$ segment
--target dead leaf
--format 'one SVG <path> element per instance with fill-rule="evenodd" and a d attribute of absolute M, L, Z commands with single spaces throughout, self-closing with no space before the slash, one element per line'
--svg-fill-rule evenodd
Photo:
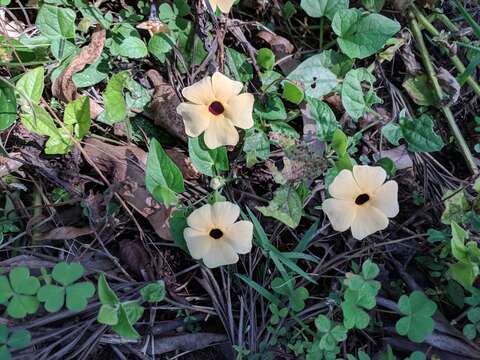
<path fill-rule="evenodd" d="M 139 276 L 146 272 L 146 270 L 150 263 L 150 258 L 140 242 L 136 240 L 122 240 L 119 244 L 119 253 L 121 262 L 127 265 L 128 268 L 133 271 Z"/>
<path fill-rule="evenodd" d="M 92 234 L 93 232 L 89 227 L 85 227 L 79 228 L 70 226 L 61 227 L 55 228 L 50 231 L 46 233 L 40 234 L 34 234 L 34 241 L 55 240 L 68 240 Z"/>
<path fill-rule="evenodd" d="M 12 153 L 7 157 L 0 155 L 0 178 L 1 178 L 20 169 L 23 164 L 24 163 L 19 160 L 23 160 L 23 159 L 20 153 Z"/>
<path fill-rule="evenodd" d="M 184 334 L 172 336 L 166 336 L 155 338 L 154 345 L 154 353 L 158 355 L 177 350 L 183 352 L 190 352 L 212 346 L 213 344 L 217 344 L 227 342 L 228 340 L 226 336 L 222 334 L 208 333 L 197 333 L 195 334 Z M 150 354 L 151 348 L 146 352 Z"/>
<path fill-rule="evenodd" d="M 437 77 L 440 84 L 444 92 L 447 96 L 446 105 L 450 105 L 455 104 L 458 100 L 460 96 L 461 87 L 457 80 L 450 72 L 443 68 L 440 68 L 437 73 Z"/>
<path fill-rule="evenodd" d="M 191 180 L 200 179 L 201 173 L 196 169 L 191 160 L 183 151 L 177 148 L 165 149 L 166 152 L 180 169 L 182 173 L 186 179 Z"/>
<path fill-rule="evenodd" d="M 165 81 L 158 71 L 151 69 L 146 74 L 150 80 L 154 88 L 154 92 L 150 106 L 150 114 L 153 119 L 155 124 L 185 142 L 187 141 L 183 120 L 177 113 L 176 108 L 181 102 L 176 93 L 174 88 L 170 84 Z"/>
<path fill-rule="evenodd" d="M 421 74 L 423 72 L 422 68 L 420 64 L 417 60 L 411 46 L 412 42 L 412 34 L 408 31 L 405 30 L 401 32 L 401 36 L 404 40 L 404 46 L 402 46 L 399 53 L 405 66 L 407 73 L 413 76 Z"/>
<path fill-rule="evenodd" d="M 388 157 L 393 161 L 395 165 L 397 170 L 407 169 L 413 167 L 413 162 L 404 144 L 395 148 L 389 150 L 383 151 L 380 153 L 374 154 L 375 161 L 379 160 L 382 157 Z"/>
<path fill-rule="evenodd" d="M 147 30 L 149 32 L 150 36 L 154 36 L 155 34 L 162 33 L 169 33 L 170 31 L 169 27 L 166 24 L 159 20 L 149 20 L 141 23 L 137 25 L 137 29 Z"/>
<path fill-rule="evenodd" d="M 164 239 L 171 240 L 171 236 L 169 226 L 169 217 L 174 208 L 168 208 L 154 200 L 146 188 L 145 181 L 145 171 L 148 153 L 135 146 L 118 146 L 107 144 L 99 140 L 91 138 L 87 140 L 84 149 L 89 158 L 106 174 L 112 174 L 112 180 L 113 184 L 119 187 L 119 195 L 144 217 L 148 219 L 154 229 L 159 236 Z M 185 171 L 183 175 L 187 179 L 192 179 L 191 174 L 194 171 L 186 166 L 190 161 L 186 155 L 180 156 L 184 153 L 175 150 L 176 154 L 172 159 L 179 164 L 180 170 Z"/>
<path fill-rule="evenodd" d="M 276 61 L 278 61 L 281 69 L 287 74 L 297 67 L 299 61 L 288 55 L 290 55 L 294 52 L 295 48 L 291 42 L 285 38 L 270 31 L 263 30 L 256 35 L 263 40 L 268 44 L 275 55 Z M 282 61 L 282 60 L 288 56 L 288 58 Z"/>
<path fill-rule="evenodd" d="M 52 86 L 52 92 L 55 97 L 66 102 L 70 102 L 78 97 L 77 89 L 73 80 L 73 75 L 83 70 L 88 65 L 95 63 L 102 54 L 106 37 L 106 30 L 98 26 L 91 37 L 90 44 L 82 48 L 79 54 L 74 58 L 63 72 L 54 82 Z M 104 110 L 93 99 L 90 99 L 91 118 L 95 118 Z"/>

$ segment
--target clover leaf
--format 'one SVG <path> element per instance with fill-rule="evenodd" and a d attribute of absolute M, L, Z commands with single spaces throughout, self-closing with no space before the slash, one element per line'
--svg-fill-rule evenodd
<path fill-rule="evenodd" d="M 18 349 L 26 347 L 31 341 L 31 336 L 29 331 L 22 329 L 16 330 L 10 333 L 8 327 L 2 324 L 0 327 L 0 359 L 5 360 L 10 360 L 11 358 L 10 349 Z"/>
<path fill-rule="evenodd" d="M 94 285 L 89 281 L 74 283 L 84 275 L 84 267 L 79 263 L 70 263 L 62 262 L 55 265 L 52 274 L 52 278 L 60 285 L 48 284 L 41 287 L 37 295 L 38 300 L 44 303 L 45 309 L 49 312 L 57 312 L 63 307 L 65 303 L 67 308 L 72 311 L 82 311 L 87 307 L 88 299 L 94 295 L 95 291 Z"/>
<path fill-rule="evenodd" d="M 295 283 L 293 279 L 291 281 L 286 281 L 281 278 L 276 277 L 272 281 L 271 286 L 273 290 L 279 294 L 288 296 L 291 307 L 293 311 L 298 312 L 305 308 L 305 300 L 309 298 L 309 293 L 306 288 L 302 287 L 295 289 L 294 286 Z"/>
<path fill-rule="evenodd" d="M 470 322 L 470 323 L 464 326 L 463 331 L 464 335 L 471 340 L 475 339 L 477 335 L 478 332 L 480 332 L 480 308 L 476 307 L 471 309 L 467 312 L 467 317 Z"/>
<path fill-rule="evenodd" d="M 165 285 L 164 281 L 160 280 L 160 281 L 153 283 L 151 283 L 147 285 L 140 290 L 140 292 L 143 298 L 143 300 L 148 302 L 153 303 L 162 301 L 165 297 L 166 294 Z"/>
<path fill-rule="evenodd" d="M 16 267 L 11 270 L 8 279 L 5 275 L 0 277 L 0 304 L 3 304 L 7 306 L 7 314 L 13 318 L 19 319 L 27 316 L 27 314 L 33 314 L 38 310 L 39 302 L 35 296 L 40 286 L 39 280 L 35 277 L 30 275 L 29 269 L 25 267 Z"/>
<path fill-rule="evenodd" d="M 319 315 L 315 320 L 315 325 L 321 337 L 320 339 L 319 346 L 320 350 L 332 351 L 336 348 L 337 344 L 347 338 L 347 331 L 344 326 L 340 325 L 335 325 L 324 315 Z"/>
<path fill-rule="evenodd" d="M 397 333 L 403 336 L 407 336 L 409 340 L 419 343 L 424 341 L 426 337 L 432 334 L 434 327 L 434 321 L 432 317 L 438 306 L 432 301 L 422 292 L 418 291 L 414 291 L 409 295 L 402 295 L 398 303 L 401 313 L 405 315 L 396 324 Z"/>

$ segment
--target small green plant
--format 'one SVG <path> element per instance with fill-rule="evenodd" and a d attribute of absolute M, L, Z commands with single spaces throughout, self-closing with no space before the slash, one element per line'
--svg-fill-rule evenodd
<path fill-rule="evenodd" d="M 138 339 L 140 336 L 133 326 L 141 317 L 145 309 L 135 301 L 121 302 L 113 290 L 109 286 L 103 273 L 99 275 L 98 284 L 98 295 L 101 303 L 101 307 L 97 317 L 97 321 L 103 324 L 110 325 L 113 331 L 124 338 Z"/>
<path fill-rule="evenodd" d="M 348 273 L 344 283 L 347 287 L 344 294 L 344 300 L 341 305 L 344 318 L 344 324 L 347 329 L 357 328 L 362 329 L 366 328 L 370 321 L 369 315 L 366 311 L 374 308 L 376 304 L 376 297 L 381 286 L 380 282 L 373 279 L 379 275 L 379 269 L 377 265 L 368 259 L 362 266 L 362 270 L 360 274 L 354 274 Z"/>
<path fill-rule="evenodd" d="M 87 307 L 88 301 L 95 293 L 95 286 L 89 281 L 75 282 L 84 275 L 84 267 L 79 263 L 69 263 L 62 262 L 55 265 L 51 275 L 46 284 L 39 289 L 37 296 L 38 300 L 44 303 L 45 309 L 49 312 L 57 312 L 66 304 L 67 309 L 74 311 L 82 311 Z M 50 284 L 52 278 L 58 285 Z"/>
<path fill-rule="evenodd" d="M 20 329 L 10 332 L 8 327 L 3 324 L 0 327 L 0 360 L 11 360 L 11 350 L 16 349 L 20 349 L 25 347 L 29 344 L 31 340 L 31 336 L 30 332 L 24 329 Z"/>
<path fill-rule="evenodd" d="M 399 300 L 398 305 L 401 312 L 405 316 L 396 322 L 396 329 L 397 333 L 403 336 L 407 336 L 409 340 L 419 343 L 424 341 L 426 337 L 432 334 L 435 322 L 432 318 L 437 309 L 437 305 L 432 301 L 422 292 L 418 291 L 414 291 L 409 295 L 402 295 Z"/>
<path fill-rule="evenodd" d="M 464 335 L 468 338 L 472 340 L 476 338 L 478 333 L 480 332 L 480 308 L 476 307 L 474 307 L 467 312 L 467 317 L 470 322 L 464 326 L 463 331 Z"/>
<path fill-rule="evenodd" d="M 7 314 L 13 318 L 18 319 L 24 318 L 29 314 L 33 314 L 38 310 L 39 302 L 35 295 L 40 287 L 40 281 L 35 277 L 30 275 L 29 269 L 25 267 L 16 267 L 11 270 L 8 277 L 6 276 L 0 276 L 0 304 L 3 304 L 7 306 Z"/>
<path fill-rule="evenodd" d="M 140 290 L 140 292 L 144 301 L 151 303 L 159 302 L 163 300 L 164 300 L 166 294 L 165 285 L 164 281 L 162 280 L 156 281 L 158 282 L 148 284 Z"/>
<path fill-rule="evenodd" d="M 315 320 L 315 325 L 317 329 L 319 339 L 318 346 L 320 350 L 329 351 L 333 351 L 336 347 L 339 342 L 346 340 L 347 336 L 347 329 L 342 325 L 337 325 L 324 315 L 319 315 Z"/>
<path fill-rule="evenodd" d="M 305 300 L 309 298 L 309 293 L 307 289 L 303 287 L 300 287 L 295 289 L 294 286 L 295 283 L 293 279 L 290 281 L 285 281 L 281 278 L 273 278 L 271 285 L 273 290 L 277 293 L 281 295 L 285 295 L 289 299 L 291 307 L 293 311 L 298 312 L 305 308 Z"/>

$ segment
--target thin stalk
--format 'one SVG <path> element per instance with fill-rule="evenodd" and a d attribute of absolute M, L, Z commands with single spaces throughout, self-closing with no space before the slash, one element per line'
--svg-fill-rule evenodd
<path fill-rule="evenodd" d="M 441 103 L 443 96 L 443 91 L 438 81 L 434 67 L 429 55 L 429 53 L 424 41 L 422 33 L 414 12 L 414 8 L 413 6 L 409 12 L 409 18 L 412 32 L 416 41 L 418 49 L 420 52 L 423 64 L 426 72 L 429 78 L 438 101 Z M 478 173 L 478 168 L 467 144 L 456 122 L 452 112 L 448 106 L 441 106 L 441 110 L 446 118 L 452 134 L 471 172 L 474 174 Z"/>
<path fill-rule="evenodd" d="M 480 40 L 480 26 L 473 18 L 468 12 L 459 0 L 452 0 L 452 1 L 455 5 L 457 10 L 464 18 L 468 23 L 475 33 L 475 34 Z"/>
<path fill-rule="evenodd" d="M 430 22 L 418 9 L 416 6 L 412 5 L 411 10 L 421 24 L 428 32 L 434 36 L 439 36 L 440 33 Z M 466 69 L 464 65 L 458 56 L 452 55 L 450 58 L 452 62 L 457 69 L 460 74 L 464 73 Z M 480 97 L 480 86 L 470 75 L 466 81 L 474 91 L 476 95 Z"/>

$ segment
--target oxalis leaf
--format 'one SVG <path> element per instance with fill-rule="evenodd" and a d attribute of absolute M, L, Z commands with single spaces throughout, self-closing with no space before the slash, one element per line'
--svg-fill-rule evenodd
<path fill-rule="evenodd" d="M 339 37 L 337 41 L 341 51 L 351 58 L 357 58 L 362 59 L 374 54 L 386 44 L 387 40 L 397 33 L 400 29 L 400 23 L 378 14 L 363 14 L 359 9 L 344 9 L 336 12 L 332 22 L 332 27 L 334 31 Z"/>
<path fill-rule="evenodd" d="M 357 120 L 362 116 L 370 109 L 372 105 L 383 102 L 377 97 L 373 89 L 373 85 L 375 81 L 375 77 L 364 68 L 350 70 L 346 75 L 342 87 L 341 97 L 343 105 L 348 114 L 355 120 Z M 362 83 L 367 82 L 370 86 L 368 93 L 364 94 Z"/>
<path fill-rule="evenodd" d="M 156 139 L 152 139 L 150 143 L 146 169 L 146 175 L 145 180 L 147 188 L 151 195 L 158 201 L 168 206 L 176 204 L 177 200 L 177 193 L 185 192 L 183 177 L 181 171 L 177 166 L 170 158 L 163 149 L 161 145 Z"/>
<path fill-rule="evenodd" d="M 28 314 L 32 314 L 37 311 L 39 303 L 35 296 L 40 286 L 39 280 L 35 277 L 30 275 L 29 269 L 25 267 L 16 267 L 11 270 L 8 278 L 5 276 L 0 276 L 0 304 L 3 304 L 7 306 L 7 314 L 13 318 L 18 319 L 26 317 Z"/>
<path fill-rule="evenodd" d="M 424 341 L 426 337 L 432 334 L 434 327 L 434 321 L 432 317 L 438 306 L 432 301 L 422 292 L 418 291 L 414 291 L 409 295 L 402 295 L 398 303 L 401 313 L 405 315 L 396 324 L 397 333 L 403 336 L 407 336 L 410 341 L 420 343 Z"/>
<path fill-rule="evenodd" d="M 302 202 L 299 195 L 293 187 L 294 186 L 287 185 L 279 188 L 275 191 L 274 196 L 267 207 L 259 207 L 257 208 L 263 215 L 272 217 L 282 222 L 292 228 L 296 228 L 300 222 L 302 216 L 303 208 Z"/>

